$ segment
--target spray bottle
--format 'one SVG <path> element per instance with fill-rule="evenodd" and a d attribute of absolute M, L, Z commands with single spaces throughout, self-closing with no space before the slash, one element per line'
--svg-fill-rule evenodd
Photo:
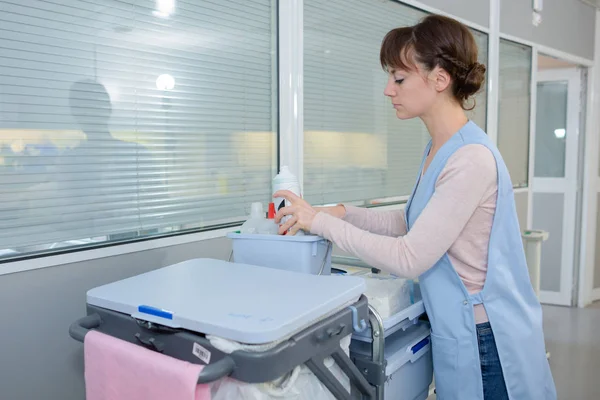
<path fill-rule="evenodd" d="M 267 218 L 261 225 L 257 233 L 264 234 L 268 234 L 277 235 L 279 230 L 279 225 L 275 223 L 274 219 L 275 215 L 275 210 L 274 203 L 269 203 L 269 206 Z"/>
<path fill-rule="evenodd" d="M 251 213 L 249 217 L 246 222 L 242 225 L 240 229 L 240 233 L 245 234 L 252 234 L 257 233 L 263 223 L 264 223 L 265 219 L 262 203 L 256 202 L 251 204 Z"/>
<path fill-rule="evenodd" d="M 296 176 L 292 174 L 288 167 L 289 166 L 282 166 L 280 172 L 273 178 L 272 185 L 273 194 L 281 190 L 287 190 L 301 197 L 301 194 L 299 182 Z M 274 203 L 276 213 L 283 208 L 291 205 L 291 203 L 283 198 L 274 198 Z M 286 216 L 281 220 L 280 224 L 284 224 L 291 216 Z M 305 233 L 300 230 L 296 235 L 301 235 Z"/>

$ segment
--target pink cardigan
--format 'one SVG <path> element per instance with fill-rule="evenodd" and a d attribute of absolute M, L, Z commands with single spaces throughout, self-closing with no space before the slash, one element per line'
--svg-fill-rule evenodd
<path fill-rule="evenodd" d="M 323 212 L 316 214 L 310 232 L 331 240 L 343 250 L 356 256 L 372 266 L 405 278 L 416 278 L 434 265 L 447 252 L 456 271 L 471 295 L 481 291 L 485 282 L 487 270 L 488 244 L 496 205 L 497 185 L 497 173 L 495 160 L 491 152 L 483 145 L 474 144 L 462 147 L 452 155 L 437 179 L 435 192 L 408 234 L 404 218 L 404 210 L 382 211 L 346 206 L 346 216 L 341 220 Z M 477 324 L 488 321 L 483 305 L 475 306 L 475 318 Z"/>

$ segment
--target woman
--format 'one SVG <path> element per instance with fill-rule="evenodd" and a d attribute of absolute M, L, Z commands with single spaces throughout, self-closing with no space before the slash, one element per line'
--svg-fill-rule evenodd
<path fill-rule="evenodd" d="M 287 191 L 275 193 L 273 197 L 285 197 L 292 203 L 277 214 L 276 221 L 287 215 L 292 216 L 279 231 L 294 233 L 301 229 L 324 237 L 372 265 L 400 276 L 419 279 L 426 309 L 432 328 L 431 336 L 436 388 L 439 399 L 475 400 L 528 399 L 556 399 L 556 391 L 545 353 L 541 308 L 530 283 L 522 245 L 509 173 L 496 147 L 481 129 L 468 119 L 464 111 L 470 98 L 481 88 L 486 68 L 477 62 L 477 46 L 468 28 L 453 19 L 434 15 L 426 18 L 416 25 L 392 30 L 384 37 L 379 60 L 390 75 L 384 94 L 389 97 L 399 119 L 421 118 L 432 138 L 426 149 L 415 188 L 404 211 L 382 212 L 341 205 L 329 208 L 313 208 L 305 201 Z"/>

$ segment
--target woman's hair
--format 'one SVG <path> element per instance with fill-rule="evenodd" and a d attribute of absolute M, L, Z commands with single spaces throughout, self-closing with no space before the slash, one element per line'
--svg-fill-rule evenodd
<path fill-rule="evenodd" d="M 398 68 L 405 70 L 415 69 L 415 62 L 421 63 L 429 72 L 438 66 L 447 71 L 452 78 L 452 93 L 454 97 L 465 110 L 472 110 L 474 106 L 467 108 L 465 104 L 469 98 L 479 91 L 485 79 L 486 66 L 477 62 L 478 50 L 474 37 L 467 27 L 454 19 L 438 15 L 429 15 L 413 26 L 394 29 L 387 34 L 383 40 L 380 53 L 380 61 L 383 68 L 387 70 Z"/>

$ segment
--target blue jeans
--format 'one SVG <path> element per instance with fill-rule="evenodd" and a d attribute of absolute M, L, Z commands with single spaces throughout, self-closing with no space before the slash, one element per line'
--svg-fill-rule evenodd
<path fill-rule="evenodd" d="M 489 322 L 476 325 L 477 330 L 478 342 L 481 365 L 484 394 L 484 400 L 508 400 L 508 396 L 498 353 L 491 326 Z"/>

